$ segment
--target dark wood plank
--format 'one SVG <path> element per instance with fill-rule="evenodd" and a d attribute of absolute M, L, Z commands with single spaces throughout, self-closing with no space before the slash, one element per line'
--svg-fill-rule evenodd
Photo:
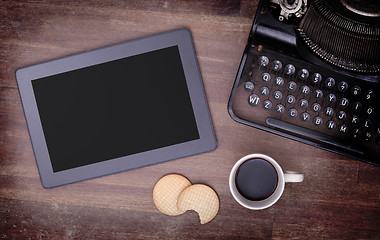
<path fill-rule="evenodd" d="M 319 149 L 236 123 L 228 115 L 227 102 L 257 6 L 258 1 L 242 0 L 210 0 L 124 1 L 118 0 L 96 1 L 23 1 L 5 0 L 0 3 L 0 239 L 212 239 L 287 239 L 291 238 L 310 239 L 378 239 L 380 235 L 380 180 L 380 168 L 359 162 Z M 186 26 L 191 30 L 219 145 L 215 151 L 208 153 L 47 190 L 41 186 L 14 75 L 17 68 L 92 49 Z M 271 208 L 260 211 L 250 211 L 240 206 L 231 196 L 228 186 L 229 172 L 236 161 L 243 156 L 255 152 L 265 153 L 276 159 L 284 169 L 305 172 L 305 182 L 297 184 L 287 184 L 283 197 Z M 194 183 L 204 183 L 214 187 L 220 198 L 220 211 L 213 221 L 205 225 L 200 225 L 197 214 L 193 211 L 173 218 L 159 212 L 153 204 L 152 191 L 157 179 L 169 173 L 179 173 L 185 175 Z"/>

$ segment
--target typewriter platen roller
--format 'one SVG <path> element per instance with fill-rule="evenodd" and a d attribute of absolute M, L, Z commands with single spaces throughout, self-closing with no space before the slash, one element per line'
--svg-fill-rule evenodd
<path fill-rule="evenodd" d="M 380 165 L 380 23 L 380 5 L 376 0 L 368 1 L 346 0 L 262 0 L 259 5 L 231 94 L 228 106 L 231 117 L 238 122 L 359 160 L 377 165 Z"/>

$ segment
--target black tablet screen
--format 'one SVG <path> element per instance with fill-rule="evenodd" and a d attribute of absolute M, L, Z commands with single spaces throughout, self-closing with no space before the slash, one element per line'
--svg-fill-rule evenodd
<path fill-rule="evenodd" d="M 32 84 L 47 146 L 54 172 L 65 170 L 163 147 L 199 139 L 199 135 L 180 57 L 178 47 L 174 46 L 113 61 L 34 80 Z"/>

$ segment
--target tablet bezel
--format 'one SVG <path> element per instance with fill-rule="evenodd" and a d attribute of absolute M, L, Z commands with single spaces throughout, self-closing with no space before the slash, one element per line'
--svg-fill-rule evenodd
<path fill-rule="evenodd" d="M 124 171 L 198 154 L 214 150 L 217 144 L 201 76 L 190 31 L 186 28 L 180 29 L 110 46 L 62 58 L 19 69 L 16 72 L 16 77 L 30 136 L 42 184 L 45 188 L 49 188 Z M 57 172 L 53 171 L 43 130 L 31 81 L 38 79 L 107 62 L 166 48 L 173 46 L 178 46 L 183 69 L 200 138 L 195 140 L 126 156 L 74 168 Z"/>

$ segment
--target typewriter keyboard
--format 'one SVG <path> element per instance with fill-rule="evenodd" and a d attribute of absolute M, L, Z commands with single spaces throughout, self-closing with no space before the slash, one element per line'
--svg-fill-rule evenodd
<path fill-rule="evenodd" d="M 268 50 L 252 48 L 247 56 L 245 65 L 243 69 L 235 92 L 232 96 L 232 115 L 243 123 L 304 142 L 371 163 L 380 164 L 380 98 L 379 83 L 368 82 L 346 75 L 325 69 L 297 59 Z"/>

